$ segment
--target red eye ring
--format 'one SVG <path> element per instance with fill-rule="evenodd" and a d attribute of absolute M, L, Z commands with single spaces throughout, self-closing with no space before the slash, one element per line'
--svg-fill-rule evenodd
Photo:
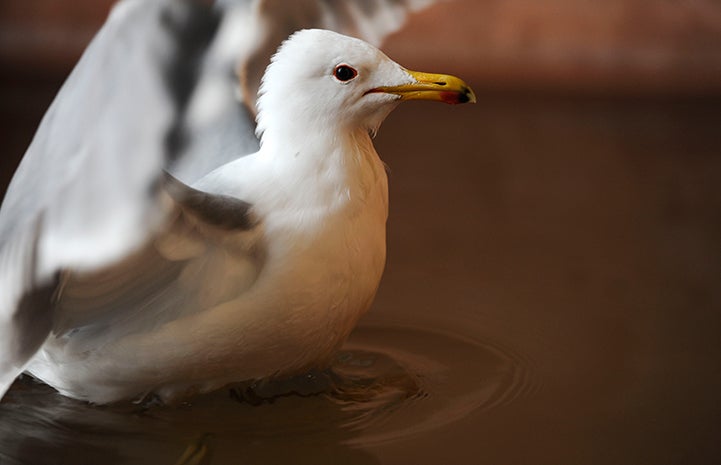
<path fill-rule="evenodd" d="M 358 74 L 357 70 L 345 64 L 341 64 L 336 67 L 333 74 L 336 79 L 342 82 L 347 82 L 355 78 Z"/>

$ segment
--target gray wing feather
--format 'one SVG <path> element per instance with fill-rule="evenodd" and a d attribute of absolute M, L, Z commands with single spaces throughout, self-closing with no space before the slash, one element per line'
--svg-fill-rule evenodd
<path fill-rule="evenodd" d="M 182 210 L 196 216 L 203 224 L 217 228 L 231 231 L 246 230 L 250 229 L 256 224 L 251 215 L 251 204 L 237 198 L 220 194 L 213 194 L 195 189 L 185 184 L 169 174 L 165 176 L 165 189 Z"/>
<path fill-rule="evenodd" d="M 39 222 L 33 230 L 6 243 L 0 250 L 0 276 L 2 288 L 0 295 L 0 398 L 23 367 L 24 363 L 43 343 L 51 326 L 53 297 L 56 281 L 52 279 L 42 281 L 37 278 L 37 250 L 39 227 Z"/>
<path fill-rule="evenodd" d="M 46 114 L 10 185 L 0 212 L 0 395 L 20 371 L 35 347 L 47 336 L 47 324 L 39 324 L 29 331 L 25 316 L 47 296 L 47 289 L 59 270 L 68 268 L 91 270 L 117 260 L 139 247 L 162 222 L 166 212 L 158 194 L 163 168 L 181 152 L 183 119 L 182 114 L 193 88 L 192 67 L 202 48 L 186 45 L 206 42 L 214 31 L 215 17 L 186 2 L 153 0 L 127 0 L 116 7 L 69 77 Z M 183 82 L 169 85 L 171 76 L 185 69 L 190 77 Z M 39 314 L 52 317 L 49 303 Z"/>
<path fill-rule="evenodd" d="M 27 229 L 41 214 L 44 218 L 40 244 L 40 272 L 56 269 L 60 266 L 93 267 L 121 256 L 129 249 L 141 243 L 158 212 L 153 188 L 172 154 L 169 144 L 183 99 L 181 93 L 189 94 L 190 90 L 178 91 L 169 87 L 167 76 L 180 61 L 177 36 L 182 25 L 171 23 L 183 19 L 173 17 L 184 13 L 181 2 L 171 2 L 131 0 L 119 4 L 78 63 L 46 114 L 8 189 L 0 214 L 0 241 Z"/>
<path fill-rule="evenodd" d="M 65 271 L 56 301 L 52 330 L 55 343 L 64 344 L 67 350 L 84 351 L 85 346 L 98 338 L 118 337 L 131 332 L 145 332 L 188 314 L 198 312 L 240 295 L 255 281 L 264 263 L 263 245 L 256 240 L 259 223 L 253 218 L 251 205 L 232 197 L 205 193 L 188 186 L 171 176 L 166 176 L 163 188 L 172 211 L 164 229 L 156 234 L 140 249 L 118 262 L 92 272 Z M 226 247 L 232 242 L 234 247 Z"/>
<path fill-rule="evenodd" d="M 186 124 L 188 132 L 192 134 L 182 160 L 169 168 L 173 175 L 186 183 L 191 184 L 216 168 L 241 156 L 256 152 L 259 147 L 259 142 L 255 135 L 254 113 L 244 104 L 237 76 L 238 63 L 244 60 L 253 44 L 255 35 L 255 26 L 250 2 L 239 2 L 231 8 L 219 8 L 222 13 L 222 18 L 213 42 L 210 46 L 203 60 L 200 76 L 194 93 L 190 101 L 186 115 Z"/>

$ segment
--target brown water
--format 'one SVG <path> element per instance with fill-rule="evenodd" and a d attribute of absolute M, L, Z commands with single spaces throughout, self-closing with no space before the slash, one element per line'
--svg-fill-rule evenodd
<path fill-rule="evenodd" d="M 391 208 L 388 267 L 376 302 L 328 373 L 318 373 L 282 386 L 256 386 L 252 392 L 219 392 L 177 407 L 137 406 L 95 407 L 58 396 L 48 388 L 26 379 L 19 381 L 0 405 L 0 464 L 273 464 L 277 463 L 350 464 L 674 464 L 717 463 L 721 458 L 721 102 L 648 102 L 485 96 L 477 106 L 451 107 L 410 103 L 396 111 L 382 128 L 376 147 L 391 168 Z M 301 394 L 276 395 L 291 389 Z"/>

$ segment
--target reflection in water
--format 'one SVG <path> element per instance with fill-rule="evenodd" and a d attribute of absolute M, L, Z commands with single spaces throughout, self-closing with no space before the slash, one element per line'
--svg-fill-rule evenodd
<path fill-rule="evenodd" d="M 107 463 L 183 464 L 230 463 L 241 458 L 251 463 L 273 463 L 277 460 L 296 463 L 376 463 L 374 458 L 361 450 L 370 446 L 405 439 L 434 430 L 469 415 L 507 402 L 529 390 L 529 370 L 520 360 L 493 345 L 434 332 L 396 328 L 362 327 L 357 331 L 328 371 L 274 383 L 255 384 L 234 390 L 232 396 L 225 390 L 197 398 L 180 406 L 170 407 L 126 404 L 98 407 L 59 396 L 53 390 L 26 377 L 17 383 L 0 406 L 0 447 L 5 461 L 27 464 L 44 463 L 50 455 L 59 464 L 77 464 L 79 459 Z"/>
<path fill-rule="evenodd" d="M 190 443 L 180 458 L 175 465 L 206 465 L 210 464 L 212 456 L 210 441 L 212 435 L 207 433 L 202 435 L 196 440 Z"/>

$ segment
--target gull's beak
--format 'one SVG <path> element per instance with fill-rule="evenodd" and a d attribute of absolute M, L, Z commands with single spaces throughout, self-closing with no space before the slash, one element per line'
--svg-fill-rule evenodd
<path fill-rule="evenodd" d="M 439 101 L 450 104 L 471 103 L 476 103 L 476 98 L 471 88 L 463 81 L 455 76 L 439 74 L 426 73 L 407 70 L 405 71 L 417 82 L 395 86 L 383 86 L 372 89 L 369 93 L 386 93 L 398 95 L 401 100 L 424 100 Z"/>

